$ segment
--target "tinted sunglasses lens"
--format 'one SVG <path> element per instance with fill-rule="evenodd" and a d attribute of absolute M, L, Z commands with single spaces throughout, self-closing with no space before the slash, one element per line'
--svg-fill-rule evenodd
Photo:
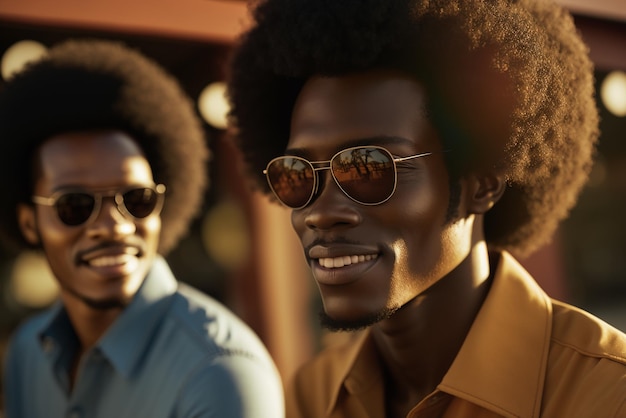
<path fill-rule="evenodd" d="M 159 200 L 159 196 L 155 190 L 148 188 L 139 188 L 128 191 L 122 195 L 123 199 L 123 203 L 127 211 L 135 218 L 144 218 L 152 214 L 157 206 Z"/>
<path fill-rule="evenodd" d="M 313 168 L 306 160 L 296 157 L 282 157 L 271 161 L 267 168 L 267 179 L 274 193 L 282 203 L 291 208 L 300 208 L 306 205 L 310 199 L 313 193 L 315 184 L 315 174 Z"/>
<path fill-rule="evenodd" d="M 391 196 L 395 188 L 396 177 L 393 158 L 385 149 L 366 147 L 360 147 L 346 150 L 336 155 L 331 162 L 331 169 L 337 182 L 345 193 L 357 202 L 365 204 L 378 204 L 383 202 Z"/>
<path fill-rule="evenodd" d="M 93 196 L 85 193 L 68 193 L 58 198 L 55 204 L 59 219 L 67 225 L 72 226 L 80 225 L 88 220 L 93 212 L 95 204 L 95 200 Z"/>

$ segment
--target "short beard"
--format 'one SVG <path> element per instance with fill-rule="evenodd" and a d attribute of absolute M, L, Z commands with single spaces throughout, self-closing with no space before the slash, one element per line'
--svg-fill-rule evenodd
<path fill-rule="evenodd" d="M 400 308 L 398 307 L 394 308 L 385 308 L 373 314 L 365 316 L 355 320 L 338 320 L 332 318 L 322 310 L 319 313 L 319 317 L 321 326 L 331 331 L 358 331 L 366 328 L 383 320 L 388 319 Z"/>
<path fill-rule="evenodd" d="M 128 305 L 129 301 L 112 298 L 108 299 L 99 300 L 87 297 L 77 292 L 72 288 L 61 284 L 64 290 L 71 294 L 76 298 L 83 302 L 87 306 L 95 310 L 104 311 L 114 309 L 123 309 Z"/>
<path fill-rule="evenodd" d="M 114 309 L 122 309 L 126 307 L 128 303 L 117 299 L 113 299 L 97 300 L 84 297 L 79 298 L 88 306 L 93 309 L 102 311 Z"/>

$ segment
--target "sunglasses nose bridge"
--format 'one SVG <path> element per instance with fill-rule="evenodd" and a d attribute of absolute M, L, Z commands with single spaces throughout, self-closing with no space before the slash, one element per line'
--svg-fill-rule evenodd
<path fill-rule="evenodd" d="M 127 223 L 133 218 L 129 216 L 125 207 L 122 194 L 118 192 L 112 192 L 110 193 L 99 193 L 94 195 L 95 204 L 91 218 L 88 222 L 92 223 L 97 219 L 102 216 L 103 212 L 111 214 L 108 216 L 114 219 L 116 224 L 123 223 Z"/>
<path fill-rule="evenodd" d="M 315 185 L 314 196 L 318 194 L 321 191 L 325 189 L 327 185 L 323 184 L 333 180 L 336 184 L 336 180 L 332 173 L 332 169 L 330 161 L 325 161 L 323 162 L 319 162 L 313 163 L 314 165 L 314 173 L 316 177 Z M 324 164 L 326 165 L 315 167 L 315 165 L 319 165 Z M 328 175 L 322 175 L 326 173 Z"/>
<path fill-rule="evenodd" d="M 345 191 L 341 186 L 336 176 L 333 171 L 332 166 L 332 161 L 324 161 L 325 166 L 319 167 L 315 167 L 314 169 L 316 177 L 316 182 L 312 200 L 309 204 L 314 200 L 320 197 L 321 194 L 327 192 L 334 187 L 342 196 L 346 196 L 351 199 L 352 199 Z M 325 172 L 328 171 L 325 176 L 322 176 L 322 172 Z"/>

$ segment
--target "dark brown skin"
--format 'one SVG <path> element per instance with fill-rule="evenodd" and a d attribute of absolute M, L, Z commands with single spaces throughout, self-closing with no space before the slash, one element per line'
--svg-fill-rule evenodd
<path fill-rule="evenodd" d="M 449 198 L 449 181 L 440 141 L 424 113 L 425 92 L 418 82 L 398 72 L 371 71 L 360 74 L 338 77 L 310 79 L 302 90 L 294 108 L 290 137 L 286 154 L 302 156 L 312 161 L 327 160 L 337 151 L 356 145 L 373 144 L 386 147 L 395 156 L 401 157 L 426 152 L 435 152 L 431 156 L 409 160 L 398 165 L 398 186 L 391 199 L 379 206 L 366 206 L 356 203 L 344 195 L 326 172 L 320 172 L 320 187 L 314 200 L 306 207 L 292 212 L 292 224 L 300 238 L 323 300 L 325 315 L 340 328 L 355 328 L 370 325 L 372 318 L 383 316 L 371 326 L 387 378 L 387 417 L 405 416 L 411 408 L 434 389 L 454 359 L 488 290 L 490 277 L 490 261 L 483 233 L 483 216 L 502 195 L 505 185 L 503 178 L 496 173 L 471 173 L 460 180 L 462 189 L 457 220 L 446 221 Z M 322 267 L 317 259 L 366 254 L 378 256 L 372 260 L 332 269 Z"/>
<path fill-rule="evenodd" d="M 59 220 L 53 207 L 20 205 L 18 209 L 18 219 L 24 236 L 31 244 L 42 244 L 47 259 L 61 290 L 61 298 L 80 343 L 79 351 L 75 357 L 73 369 L 69 371 L 73 383 L 81 356 L 92 347 L 121 313 L 140 287 L 156 255 L 161 227 L 160 217 L 156 213 L 142 219 L 131 219 L 120 212 L 111 198 L 104 198 L 99 216 L 89 223 L 71 228 Z M 149 164 L 132 138 L 120 132 L 112 131 L 92 131 L 62 134 L 48 139 L 39 149 L 39 174 L 33 192 L 39 196 L 48 197 L 58 190 L 78 187 L 85 190 L 117 189 L 137 185 L 153 185 L 152 171 Z"/>

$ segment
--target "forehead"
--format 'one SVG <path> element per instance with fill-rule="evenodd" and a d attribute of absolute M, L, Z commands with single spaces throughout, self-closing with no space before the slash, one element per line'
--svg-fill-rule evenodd
<path fill-rule="evenodd" d="M 439 142 L 429 121 L 426 116 L 426 99 L 424 87 L 411 77 L 395 71 L 373 71 L 337 77 L 315 77 L 308 80 L 305 84 L 297 99 L 293 110 L 289 148 L 335 148 L 369 142 L 376 138 L 392 138 L 401 139 L 415 148 L 431 150 L 439 146 Z"/>
<path fill-rule="evenodd" d="M 38 151 L 38 173 L 39 181 L 47 184 L 52 188 L 72 186 L 98 187 L 113 186 L 130 182 L 152 182 L 152 175 L 150 166 L 136 142 L 129 136 L 121 132 L 115 131 L 88 131 L 60 134 L 52 137 L 43 142 Z"/>

